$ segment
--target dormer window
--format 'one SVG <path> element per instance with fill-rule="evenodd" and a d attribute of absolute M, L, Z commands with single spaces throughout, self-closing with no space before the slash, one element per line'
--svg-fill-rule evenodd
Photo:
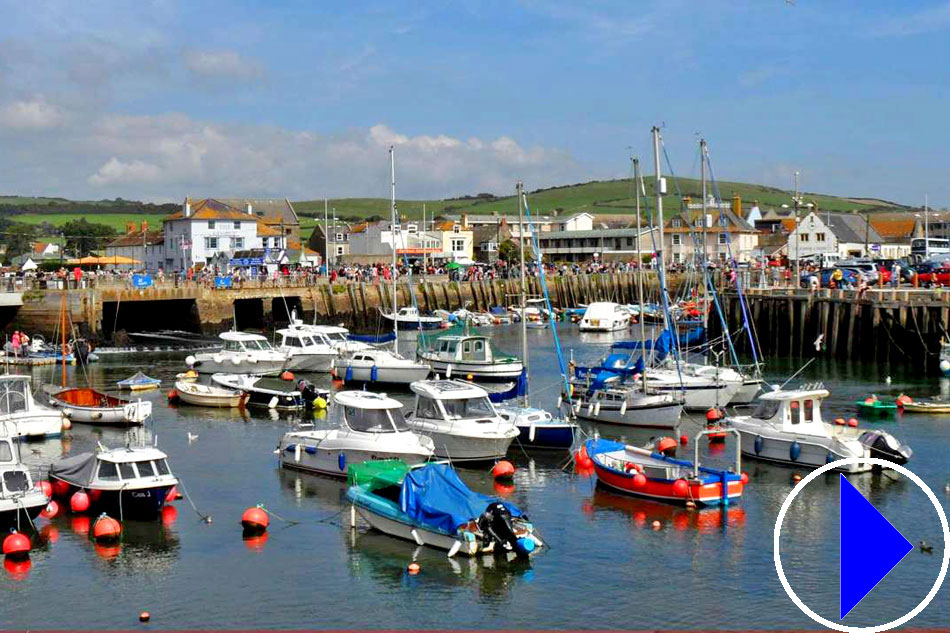
<path fill-rule="evenodd" d="M 453 233 L 457 234 L 461 232 L 461 228 L 458 224 L 454 224 L 456 225 L 453 225 Z"/>
<path fill-rule="evenodd" d="M 682 221 L 678 218 L 673 218 L 671 224 L 673 228 L 678 228 L 682 227 Z"/>

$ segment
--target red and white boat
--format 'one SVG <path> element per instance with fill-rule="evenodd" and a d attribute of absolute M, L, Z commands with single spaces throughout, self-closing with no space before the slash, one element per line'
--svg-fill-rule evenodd
<path fill-rule="evenodd" d="M 685 504 L 691 501 L 698 506 L 727 505 L 741 497 L 744 487 L 748 481 L 748 476 L 740 471 L 741 459 L 738 447 L 735 470 L 721 470 L 700 466 L 698 459 L 698 441 L 705 431 L 699 434 L 694 442 L 696 453 L 692 462 L 669 456 L 663 453 L 604 439 L 592 439 L 587 441 L 584 447 L 591 461 L 599 483 L 611 490 L 626 494 L 680 504 Z M 674 447 L 676 441 L 669 440 Z"/>

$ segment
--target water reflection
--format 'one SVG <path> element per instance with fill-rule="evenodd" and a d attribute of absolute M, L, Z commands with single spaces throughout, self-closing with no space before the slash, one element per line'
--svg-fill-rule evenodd
<path fill-rule="evenodd" d="M 746 521 L 746 509 L 737 503 L 725 508 L 688 509 L 682 506 L 664 503 L 610 492 L 598 487 L 589 503 L 583 506 L 584 513 L 590 516 L 600 511 L 617 512 L 628 518 L 638 528 L 651 527 L 654 521 L 659 521 L 662 527 L 672 527 L 678 531 L 695 530 L 701 533 L 707 533 L 744 528 Z"/>

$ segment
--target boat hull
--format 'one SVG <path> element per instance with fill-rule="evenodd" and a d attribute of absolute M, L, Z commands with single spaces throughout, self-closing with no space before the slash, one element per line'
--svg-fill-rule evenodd
<path fill-rule="evenodd" d="M 838 459 L 857 457 L 868 457 L 864 454 L 857 454 L 844 449 L 831 438 L 809 437 L 779 437 L 763 432 L 755 432 L 741 428 L 733 422 L 732 427 L 737 429 L 740 434 L 742 454 L 753 459 L 794 467 L 818 468 Z M 841 467 L 839 470 L 850 473 L 868 472 L 874 467 L 866 461 Z M 793 447 L 797 443 L 799 447 L 797 457 L 792 459 Z"/>
<path fill-rule="evenodd" d="M 667 396 L 648 396 L 642 405 L 628 405 L 625 411 L 621 413 L 619 405 L 601 403 L 599 410 L 591 408 L 584 402 L 576 414 L 578 418 L 599 422 L 644 428 L 653 428 L 672 429 L 678 426 L 684 408 L 680 403 L 670 402 Z"/>
<path fill-rule="evenodd" d="M 264 376 L 277 376 L 284 370 L 285 360 L 273 361 L 268 360 L 253 362 L 241 361 L 236 364 L 228 359 L 218 362 L 211 358 L 197 358 L 191 367 L 200 373 L 212 374 L 219 373 L 246 374 Z"/>
<path fill-rule="evenodd" d="M 237 408 L 242 407 L 246 396 L 244 393 L 232 395 L 226 395 L 207 393 L 200 393 L 188 390 L 185 386 L 192 383 L 187 383 L 182 385 L 176 385 L 176 389 L 179 399 L 186 404 L 214 408 Z"/>
<path fill-rule="evenodd" d="M 465 378 L 470 375 L 474 380 L 491 381 L 503 381 L 517 379 L 523 371 L 523 364 L 519 362 L 505 363 L 501 364 L 459 363 L 436 360 L 420 353 L 419 358 L 431 365 L 433 372 L 444 374 L 447 378 L 456 377 Z"/>
<path fill-rule="evenodd" d="M 762 383 L 761 379 L 745 379 L 729 403 L 732 405 L 751 405 L 761 392 L 762 388 Z"/>
<path fill-rule="evenodd" d="M 726 383 L 716 385 L 698 386 L 671 384 L 648 385 L 648 389 L 655 392 L 664 393 L 683 394 L 683 408 L 689 411 L 706 411 L 711 408 L 723 407 L 730 402 L 739 389 L 739 385 Z"/>
<path fill-rule="evenodd" d="M 484 462 L 497 460 L 505 457 L 510 445 L 516 436 L 504 437 L 480 437 L 464 435 L 456 435 L 439 432 L 427 433 L 435 445 L 435 456 L 440 459 L 448 459 L 454 462 Z"/>
<path fill-rule="evenodd" d="M 12 430 L 17 438 L 23 440 L 36 440 L 47 438 L 59 437 L 62 433 L 62 428 L 65 417 L 60 410 L 49 410 L 49 413 L 36 413 L 16 414 L 0 419 L 0 426 Z"/>
<path fill-rule="evenodd" d="M 518 443 L 525 448 L 552 449 L 568 449 L 573 445 L 575 438 L 575 428 L 573 424 L 543 423 L 532 425 L 517 425 L 519 430 Z"/>
<path fill-rule="evenodd" d="M 334 365 L 334 361 L 339 357 L 335 354 L 296 354 L 288 358 L 286 365 L 286 369 L 292 371 L 296 371 L 326 373 L 331 371 Z"/>
<path fill-rule="evenodd" d="M 429 367 L 406 367 L 398 368 L 376 367 L 374 376 L 374 369 L 370 366 L 365 366 L 344 364 L 338 368 L 338 372 L 345 382 L 360 382 L 394 384 L 409 384 L 418 380 L 423 380 L 427 378 L 430 372 Z"/>
<path fill-rule="evenodd" d="M 420 453 L 416 454 L 396 451 L 390 452 L 383 450 L 326 450 L 312 446 L 302 447 L 300 451 L 296 451 L 296 445 L 284 445 L 282 442 L 279 459 L 280 465 L 284 468 L 312 473 L 337 478 L 346 478 L 350 466 L 368 461 L 398 459 L 411 466 L 425 463 L 429 459 L 429 455 Z"/>
<path fill-rule="evenodd" d="M 134 519 L 153 519 L 157 517 L 165 505 L 167 494 L 174 486 L 173 484 L 138 489 L 112 490 L 77 486 L 67 481 L 69 488 L 67 494 L 61 496 L 60 500 L 67 508 L 71 496 L 80 489 L 85 491 L 88 495 L 90 500 L 90 508 L 86 514 L 97 515 L 104 512 L 115 518 Z M 50 475 L 50 481 L 66 481 Z"/>
<path fill-rule="evenodd" d="M 0 530 L 5 534 L 11 529 L 23 530 L 35 520 L 47 505 L 49 500 L 41 493 L 28 495 L 24 498 L 16 502 L 9 499 L 0 499 Z"/>
<path fill-rule="evenodd" d="M 610 469 L 605 468 L 595 461 L 594 468 L 598 484 L 610 490 L 628 495 L 684 505 L 689 501 L 706 506 L 719 505 L 723 503 L 722 482 L 708 483 L 696 481 L 689 481 L 689 491 L 686 497 L 679 496 L 674 493 L 674 487 L 675 481 L 647 478 L 646 484 L 641 488 L 637 488 L 634 484 L 634 475 L 629 475 L 617 473 Z M 728 499 L 730 503 L 741 498 L 743 489 L 742 481 L 729 481 L 727 485 Z"/>

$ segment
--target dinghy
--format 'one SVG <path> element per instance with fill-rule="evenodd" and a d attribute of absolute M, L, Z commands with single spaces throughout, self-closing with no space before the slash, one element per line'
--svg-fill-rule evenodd
<path fill-rule="evenodd" d="M 352 468 L 349 475 L 350 486 L 346 498 L 352 503 L 351 524 L 355 525 L 357 513 L 376 530 L 421 545 L 447 550 L 449 558 L 458 554 L 473 556 L 492 554 L 505 556 L 511 559 L 526 558 L 542 549 L 545 545 L 526 515 L 513 504 L 471 491 L 448 464 L 432 463 L 412 469 L 397 460 L 367 462 Z"/>
<path fill-rule="evenodd" d="M 183 402 L 191 405 L 218 408 L 243 408 L 247 398 L 247 393 L 243 391 L 211 385 L 202 384 L 184 380 L 178 380 L 175 385 L 175 394 Z"/>
<path fill-rule="evenodd" d="M 133 391 L 147 390 L 156 388 L 161 385 L 161 380 L 150 377 L 140 371 L 128 378 L 117 382 L 117 386 L 121 389 L 127 389 Z"/>
<path fill-rule="evenodd" d="M 873 394 L 865 399 L 854 402 L 860 415 L 871 417 L 885 417 L 894 415 L 898 408 L 898 402 L 894 398 L 880 397 Z"/>
<path fill-rule="evenodd" d="M 62 389 L 50 394 L 50 404 L 62 410 L 65 416 L 74 423 L 123 426 L 143 424 L 152 413 L 152 403 L 148 401 L 131 401 L 107 394 L 94 389 L 77 387 Z"/>
<path fill-rule="evenodd" d="M 903 410 L 906 412 L 944 414 L 950 413 L 950 402 L 944 401 L 922 401 L 911 400 L 903 402 Z"/>
<path fill-rule="evenodd" d="M 247 405 L 262 406 L 273 409 L 296 409 L 304 407 L 310 403 L 317 397 L 322 397 L 326 400 L 329 396 L 329 391 L 316 389 L 307 381 L 296 382 L 292 379 L 288 380 L 281 378 L 265 378 L 247 375 L 225 374 L 221 373 L 212 375 L 212 381 L 222 387 L 233 390 L 246 392 L 248 394 Z M 307 388 L 308 399 L 304 397 L 300 386 Z"/>

